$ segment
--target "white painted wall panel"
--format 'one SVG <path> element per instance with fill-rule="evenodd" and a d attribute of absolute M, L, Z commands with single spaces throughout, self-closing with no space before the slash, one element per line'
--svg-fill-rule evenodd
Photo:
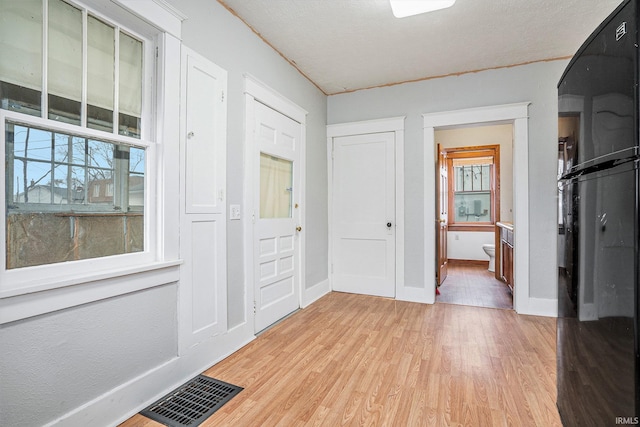
<path fill-rule="evenodd" d="M 221 303 L 218 299 L 218 287 L 226 287 L 226 283 L 220 283 L 219 268 L 224 268 L 224 264 L 220 265 L 220 261 L 225 259 L 218 251 L 224 246 L 219 244 L 218 240 L 223 237 L 224 233 L 217 233 L 222 225 L 219 221 L 195 221 L 191 223 L 191 232 L 193 237 L 191 241 L 191 260 L 192 272 L 194 279 L 192 283 L 192 333 L 208 328 L 215 328 L 220 321 L 220 307 Z"/>

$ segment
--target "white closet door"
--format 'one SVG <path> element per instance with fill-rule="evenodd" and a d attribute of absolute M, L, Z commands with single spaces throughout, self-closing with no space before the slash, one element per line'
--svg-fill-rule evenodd
<path fill-rule="evenodd" d="M 227 330 L 226 240 L 226 211 L 225 206 L 226 166 L 226 103 L 224 99 L 227 83 L 226 71 L 189 50 L 183 47 L 182 117 L 181 158 L 182 169 L 181 174 L 182 187 L 180 249 L 181 257 L 184 261 L 181 269 L 180 294 L 180 345 L 181 353 L 203 341 Z"/>
<path fill-rule="evenodd" d="M 395 239 L 396 229 L 395 206 L 395 141 L 393 132 L 379 133 L 339 137 L 333 139 L 333 231 L 332 235 L 333 255 L 333 289 L 339 291 L 390 297 L 395 297 Z"/>

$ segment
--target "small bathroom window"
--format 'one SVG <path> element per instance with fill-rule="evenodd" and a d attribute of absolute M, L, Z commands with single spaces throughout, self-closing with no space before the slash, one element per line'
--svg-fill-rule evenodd
<path fill-rule="evenodd" d="M 499 165 L 499 145 L 492 146 L 470 147 L 459 147 L 444 150 L 448 179 L 448 223 L 450 228 L 474 230 L 489 228 L 493 229 L 495 222 L 499 189 L 498 183 Z"/>

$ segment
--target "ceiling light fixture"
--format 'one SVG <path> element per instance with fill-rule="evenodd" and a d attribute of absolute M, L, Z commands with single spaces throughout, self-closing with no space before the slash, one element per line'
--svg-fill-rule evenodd
<path fill-rule="evenodd" d="M 401 18 L 433 11 L 450 7 L 454 4 L 456 0 L 389 0 L 390 2 L 393 13 L 396 18 Z"/>

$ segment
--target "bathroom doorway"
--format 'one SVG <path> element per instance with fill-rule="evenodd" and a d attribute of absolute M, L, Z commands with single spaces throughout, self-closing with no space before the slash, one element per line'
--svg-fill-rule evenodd
<path fill-rule="evenodd" d="M 440 129 L 436 129 L 434 134 L 436 155 L 438 162 L 436 178 L 437 210 L 437 257 L 438 291 L 436 295 L 436 302 L 508 309 L 513 309 L 513 297 L 511 289 L 501 280 L 500 247 L 496 232 L 496 223 L 502 222 L 513 224 L 513 124 L 492 123 L 485 125 L 479 125 Z"/>

